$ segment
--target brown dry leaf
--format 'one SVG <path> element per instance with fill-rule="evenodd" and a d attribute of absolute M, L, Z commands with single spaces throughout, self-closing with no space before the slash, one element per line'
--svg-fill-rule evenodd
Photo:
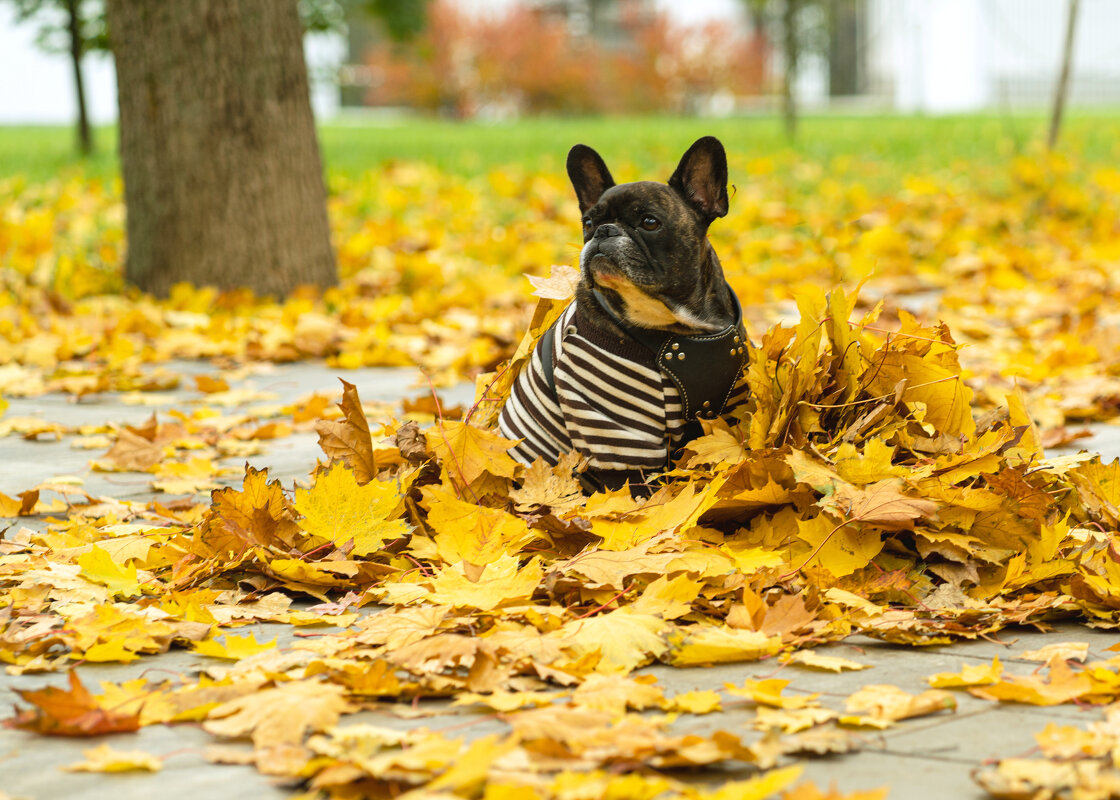
<path fill-rule="evenodd" d="M 211 508 L 196 534 L 196 543 L 201 546 L 203 555 L 215 555 L 225 559 L 242 557 L 253 546 L 275 546 L 286 552 L 295 545 L 296 541 L 303 535 L 295 521 L 279 481 L 268 481 L 268 472 L 248 466 L 240 492 L 232 487 L 213 491 Z"/>
<path fill-rule="evenodd" d="M 314 426 L 319 436 L 319 445 L 332 461 L 341 460 L 349 466 L 360 484 L 366 483 L 376 475 L 377 469 L 368 423 L 355 386 L 341 379 L 343 386 L 343 397 L 339 405 L 345 418 L 340 421 L 318 420 Z"/>
<path fill-rule="evenodd" d="M 288 744 L 300 744 L 308 731 L 322 731 L 334 725 L 342 714 L 354 710 L 345 699 L 345 688 L 334 684 L 311 681 L 294 681 L 256 692 L 221 704 L 211 710 L 203 727 L 208 732 L 230 738 L 250 736 L 256 749 Z"/>
<path fill-rule="evenodd" d="M 938 503 L 904 494 L 901 489 L 902 483 L 897 479 L 886 479 L 861 488 L 856 488 L 846 484 L 839 484 L 830 502 L 843 511 L 850 520 L 871 524 L 890 530 L 911 528 L 915 520 L 929 517 L 937 512 Z"/>

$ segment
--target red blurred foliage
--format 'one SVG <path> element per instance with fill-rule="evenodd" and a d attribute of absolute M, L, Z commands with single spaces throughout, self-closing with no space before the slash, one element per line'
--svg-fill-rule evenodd
<path fill-rule="evenodd" d="M 624 20 L 625 37 L 609 47 L 594 36 L 574 36 L 565 19 L 519 4 L 498 15 L 471 16 L 447 0 L 436 0 L 429 8 L 428 28 L 408 45 L 381 44 L 366 59 L 376 79 L 366 98 L 371 105 L 401 105 L 457 117 L 508 116 L 545 112 L 580 113 L 696 112 L 711 108 L 714 98 L 732 106 L 738 98 L 761 93 L 766 79 L 769 47 L 762 36 L 749 36 L 727 24 L 712 23 L 694 28 L 677 24 L 663 14 L 642 14 Z"/>

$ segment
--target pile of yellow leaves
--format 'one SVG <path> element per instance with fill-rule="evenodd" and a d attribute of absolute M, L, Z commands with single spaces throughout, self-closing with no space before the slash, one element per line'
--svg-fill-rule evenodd
<path fill-rule="evenodd" d="M 212 659 L 197 678 L 141 678 L 91 691 L 71 671 L 70 688 L 20 692 L 26 704 L 5 724 L 50 735 L 90 735 L 192 721 L 218 737 L 251 740 L 253 750 L 216 749 L 213 761 L 246 763 L 305 788 L 307 797 L 663 798 L 838 798 L 802 783 L 787 757 L 843 753 L 861 746 L 857 732 L 955 708 L 951 687 L 1005 702 L 1110 702 L 1120 699 L 1120 662 L 1072 667 L 1057 653 L 1045 678 L 1003 678 L 996 664 L 977 674 L 939 675 L 921 695 L 873 684 L 848 698 L 844 715 L 771 679 L 670 696 L 638 668 L 655 663 L 683 667 L 768 659 L 837 671 L 863 665 L 814 654 L 811 647 L 857 634 L 918 646 L 982 637 L 1005 627 L 1074 616 L 1097 626 L 1120 626 L 1120 462 L 1045 454 L 1067 420 L 1111 417 L 1120 406 L 1120 350 L 1100 325 L 1119 310 L 1114 270 L 1120 178 L 1109 170 L 1075 184 L 1063 162 L 1017 162 L 1004 195 L 954 189 L 952 175 L 912 180 L 894 200 L 801 166 L 756 160 L 742 166 L 753 176 L 712 238 L 758 329 L 745 376 L 752 401 L 707 427 L 644 501 L 624 491 L 582 495 L 575 454 L 557 466 L 516 464 L 491 424 L 534 340 L 564 304 L 564 273 L 557 270 L 531 320 L 518 287 L 521 273 L 575 252 L 560 180 L 498 173 L 472 181 L 446 180 L 421 167 L 397 166 L 389 180 L 334 187 L 334 225 L 346 282 L 335 291 L 299 293 L 282 304 L 181 286 L 169 300 L 99 293 L 116 287 L 120 240 L 119 190 L 75 184 L 4 188 L 30 200 L 6 205 L 0 228 L 7 305 L 0 306 L 0 395 L 162 389 L 179 378 L 148 366 L 177 357 L 284 361 L 314 356 L 338 366 L 421 363 L 440 381 L 478 374 L 479 401 L 456 420 L 432 403 L 432 427 L 390 418 L 371 425 L 355 390 L 347 384 L 337 415 L 320 395 L 301 406 L 246 415 L 177 414 L 168 422 L 82 433 L 113 436 L 96 469 L 148 470 L 172 494 L 214 487 L 215 458 L 247 455 L 261 441 L 314 425 L 328 460 L 294 493 L 250 467 L 240 487 L 214 488 L 209 502 L 133 503 L 54 486 L 67 503 L 48 507 L 35 489 L 0 501 L 7 516 L 66 511 L 42 532 L 24 528 L 0 539 L 0 660 L 14 673 L 67 669 L 77 662 L 128 662 L 180 646 Z M 1114 720 L 1088 733 L 1053 732 L 1042 746 L 1058 778 L 1007 761 L 978 778 L 995 795 L 1113 785 Z M 432 696 L 499 715 L 505 732 L 471 739 L 340 720 L 368 708 L 409 718 Z M 727 702 L 756 707 L 755 727 L 765 734 L 675 734 L 669 727 L 676 715 L 716 713 Z M 868 306 L 835 285 L 867 279 L 866 295 L 942 291 L 947 322 L 926 324 L 889 299 Z M 229 631 L 258 621 L 327 628 L 284 649 Z M 758 773 L 717 789 L 696 788 L 670 771 L 728 765 Z M 100 748 L 74 770 L 159 769 L 150 756 Z M 800 321 L 770 326 L 775 300 L 793 297 Z M 507 226 L 476 230 L 478 204 Z M 229 386 L 198 386 L 215 397 Z"/>
<path fill-rule="evenodd" d="M 507 455 L 511 443 L 487 428 L 513 370 L 480 380 L 480 401 L 462 421 L 390 423 L 372 432 L 354 388 L 347 383 L 339 418 L 315 423 L 330 463 L 315 470 L 311 487 L 288 494 L 263 471 L 248 469 L 241 488 L 216 489 L 199 517 L 193 510 L 90 499 L 43 534 L 25 529 L 1 544 L 0 658 L 17 672 L 64 668 L 75 660 L 125 662 L 178 645 L 236 664 L 182 682 L 135 680 L 92 695 L 71 672 L 72 689 L 22 693 L 31 705 L 7 724 L 45 733 L 76 735 L 132 730 L 147 724 L 199 721 L 215 736 L 252 739 L 254 752 L 215 754 L 305 783 L 314 797 L 379 797 L 416 786 L 431 796 L 528 796 L 769 797 L 796 779 L 796 768 L 772 769 L 784 755 L 847 752 L 860 744 L 845 728 L 874 727 L 956 706 L 941 688 L 914 697 L 892 686 L 871 686 L 849 698 L 847 717 L 823 708 L 813 697 L 781 695 L 787 680 L 749 681 L 726 692 L 756 704 L 763 738 L 751 744 L 734 732 L 676 736 L 665 729 L 674 714 L 716 712 L 723 699 L 713 691 L 666 697 L 654 681 L 629 674 L 652 661 L 682 667 L 777 657 L 829 670 L 859 667 L 800 649 L 860 633 L 898 643 L 937 644 L 1076 613 L 1098 625 L 1120 624 L 1120 562 L 1113 549 L 1120 467 L 1086 455 L 1048 459 L 1017 393 L 1003 409 L 976 417 L 947 326 L 923 327 L 904 313 L 897 332 L 875 334 L 878 307 L 850 324 L 855 301 L 838 288 L 827 297 L 805 293 L 798 326 L 771 328 L 752 349 L 747 373 L 753 399 L 693 442 L 648 500 L 634 500 L 628 490 L 583 497 L 572 473 L 580 459 L 522 467 Z M 339 718 L 388 698 L 446 697 L 499 712 L 511 732 L 470 741 L 367 725 L 338 725 Z M 1074 676 L 1062 664 L 1039 692 L 1060 701 L 1104 702 L 1120 698 L 1120 667 L 1108 663 Z M 257 620 L 339 627 L 285 649 L 219 631 Z M 731 763 L 769 771 L 708 793 L 663 776 L 663 770 Z M 564 304 L 545 299 L 517 357 Z M 320 605 L 293 611 L 292 594 L 318 597 Z M 356 611 L 368 603 L 386 607 L 371 616 Z M 671 716 L 631 714 L 657 708 Z"/>

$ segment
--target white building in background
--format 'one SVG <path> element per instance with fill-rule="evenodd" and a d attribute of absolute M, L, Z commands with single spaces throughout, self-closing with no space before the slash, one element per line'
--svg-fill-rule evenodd
<path fill-rule="evenodd" d="M 866 70 L 863 91 L 897 111 L 937 113 L 1045 107 L 1050 102 L 1059 68 L 1069 0 L 865 0 L 865 18 L 861 27 Z M 1082 0 L 1076 31 L 1070 103 L 1079 106 L 1120 106 L 1120 3 L 1115 0 Z"/>
<path fill-rule="evenodd" d="M 1046 107 L 1057 75 L 1068 0 L 843 0 L 855 6 L 854 44 L 847 56 L 856 75 L 842 94 L 829 87 L 834 67 L 824 55 L 808 56 L 798 86 L 805 104 L 822 107 L 853 103 L 906 112 L 945 113 Z M 34 45 L 35 24 L 16 24 L 11 4 L 0 2 L 0 124 L 38 123 L 65 124 L 76 118 L 76 108 L 70 64 L 65 56 L 41 53 Z M 1120 107 L 1120 0 L 1082 0 L 1077 32 L 1070 105 Z M 312 81 L 312 104 L 319 119 L 329 119 L 339 111 L 339 91 L 334 79 L 345 57 L 343 36 L 308 36 L 305 45 Z M 111 57 L 92 53 L 83 63 L 88 108 L 94 122 L 110 122 L 116 118 L 115 77 Z M 686 23 L 725 18 L 728 24 L 743 24 L 742 0 L 656 0 L 657 5 Z M 459 0 L 476 8 L 507 4 L 515 0 Z"/>

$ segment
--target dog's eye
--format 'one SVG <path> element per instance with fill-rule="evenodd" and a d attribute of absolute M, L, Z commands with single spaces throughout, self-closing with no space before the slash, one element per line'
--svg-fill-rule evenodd
<path fill-rule="evenodd" d="M 649 215 L 647 215 L 642 218 L 640 225 L 645 231 L 654 231 L 661 227 L 661 222 L 654 217 Z"/>
<path fill-rule="evenodd" d="M 590 217 L 583 217 L 582 224 L 585 231 L 589 230 L 592 226 L 592 221 Z"/>

